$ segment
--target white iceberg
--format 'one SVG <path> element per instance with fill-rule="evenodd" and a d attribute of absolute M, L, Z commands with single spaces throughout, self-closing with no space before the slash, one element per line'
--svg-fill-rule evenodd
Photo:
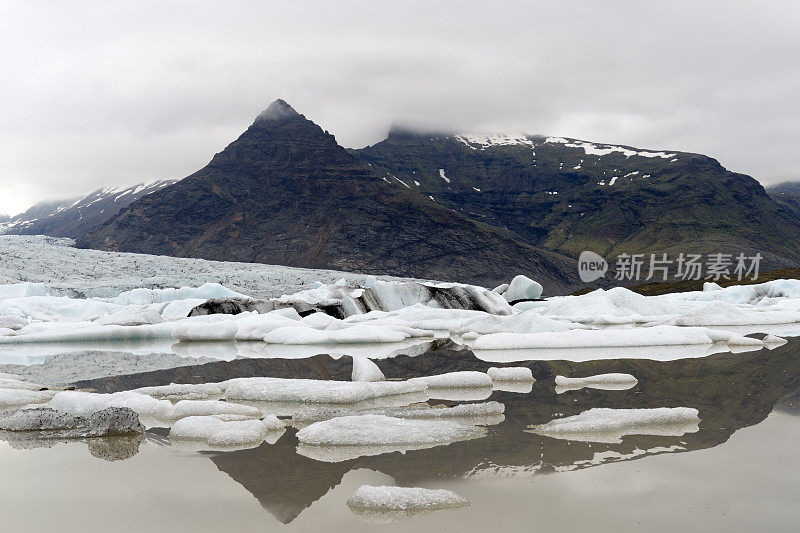
<path fill-rule="evenodd" d="M 386 378 L 378 366 L 373 362 L 367 358 L 362 356 L 353 356 L 352 358 L 353 364 L 351 381 L 361 381 L 368 382 L 385 381 Z"/>
<path fill-rule="evenodd" d="M 622 373 L 609 373 L 584 377 L 574 377 L 572 378 L 559 375 L 555 377 L 556 391 L 557 394 L 573 390 L 578 390 L 584 388 L 591 388 L 605 390 L 626 390 L 635 386 L 638 382 L 637 378 L 630 374 Z"/>
<path fill-rule="evenodd" d="M 490 367 L 487 372 L 492 381 L 509 382 L 533 382 L 536 380 L 533 377 L 531 369 L 527 367 Z"/>
<path fill-rule="evenodd" d="M 30 404 L 42 404 L 48 402 L 56 395 L 56 391 L 47 390 L 45 391 L 34 391 L 23 389 L 4 389 L 0 388 L 0 409 L 22 406 Z"/>
<path fill-rule="evenodd" d="M 427 388 L 426 383 L 416 381 L 394 382 L 387 381 L 379 382 L 355 382 L 257 377 L 253 378 L 236 378 L 225 382 L 225 397 L 230 400 L 247 400 L 267 402 L 291 402 L 314 403 L 349 404 L 387 396 L 394 396 L 425 392 Z"/>
<path fill-rule="evenodd" d="M 523 275 L 516 275 L 509 284 L 507 289 L 502 294 L 505 299 L 509 302 L 519 301 L 517 300 L 537 299 L 541 297 L 543 290 L 542 286 L 538 283 Z"/>
<path fill-rule="evenodd" d="M 215 400 L 179 400 L 173 407 L 170 417 L 172 419 L 180 419 L 192 416 L 228 415 L 253 419 L 259 418 L 264 415 L 261 410 L 251 406 Z"/>
<path fill-rule="evenodd" d="M 60 391 L 50 400 L 48 407 L 76 416 L 87 416 L 94 412 L 111 407 L 126 407 L 131 409 L 141 416 L 152 419 L 167 420 L 172 417 L 173 405 L 169 400 L 159 400 L 149 396 L 130 391 L 126 391 L 109 394 L 95 393 L 80 391 Z"/>
<path fill-rule="evenodd" d="M 385 445 L 406 444 L 442 444 L 485 435 L 481 429 L 447 420 L 431 420 L 405 419 L 380 415 L 358 415 L 339 417 L 315 423 L 299 431 L 297 435 L 299 441 L 305 444 L 339 446 Z"/>
<path fill-rule="evenodd" d="M 224 449 L 229 448 L 238 449 L 257 446 L 265 441 L 271 431 L 279 431 L 283 430 L 283 425 L 276 417 L 267 417 L 264 421 L 260 420 L 225 421 L 213 416 L 191 416 L 177 421 L 170 429 L 170 441 L 193 441 L 201 444 L 206 443 L 213 449 Z"/>
<path fill-rule="evenodd" d="M 301 410 L 291 414 L 292 425 L 300 428 L 312 423 L 344 416 L 369 415 L 380 415 L 397 418 L 426 420 L 424 419 L 454 419 L 464 424 L 473 425 L 494 425 L 503 421 L 505 407 L 501 402 L 490 402 L 456 405 L 452 407 L 436 406 L 430 406 L 426 404 L 419 404 L 401 407 L 370 408 L 364 409 L 332 408 L 320 408 Z"/>
<path fill-rule="evenodd" d="M 486 373 L 475 371 L 457 371 L 442 374 L 413 378 L 407 381 L 418 383 L 420 382 L 426 384 L 429 389 L 473 388 L 482 388 L 486 387 L 491 388 L 492 384 L 492 378 Z"/>
<path fill-rule="evenodd" d="M 741 345 L 763 346 L 763 341 L 728 332 L 695 327 L 663 326 L 639 327 L 627 329 L 575 330 L 559 332 L 525 333 L 498 333 L 482 336 L 474 341 L 473 346 L 476 350 L 499 350 L 621 347 L 711 344 L 717 342 L 724 342 L 728 344 Z"/>
<path fill-rule="evenodd" d="M 189 384 L 179 384 L 171 383 L 170 385 L 145 387 L 139 388 L 132 391 L 141 394 L 147 395 L 157 399 L 173 400 L 205 400 L 211 398 L 218 398 L 222 397 L 224 390 L 222 385 L 217 383 Z"/>
<path fill-rule="evenodd" d="M 363 520 L 374 523 L 386 523 L 436 511 L 462 508 L 470 505 L 470 501 L 449 490 L 441 489 L 429 489 L 413 487 L 379 486 L 361 485 L 347 501 L 348 506 L 355 516 Z"/>

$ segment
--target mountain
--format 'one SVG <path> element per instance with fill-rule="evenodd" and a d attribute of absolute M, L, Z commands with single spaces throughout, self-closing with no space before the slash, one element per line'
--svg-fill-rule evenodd
<path fill-rule="evenodd" d="M 768 195 L 776 202 L 785 208 L 796 219 L 800 221 L 800 182 L 787 182 L 770 186 L 767 190 Z"/>
<path fill-rule="evenodd" d="M 0 233 L 14 233 L 17 228 L 22 228 L 31 223 L 41 218 L 47 217 L 68 208 L 80 199 L 78 198 L 65 199 L 52 201 L 45 201 L 37 203 L 24 212 L 0 221 Z"/>
<path fill-rule="evenodd" d="M 520 242 L 516 236 L 507 230 L 472 220 L 414 190 L 396 185 L 359 162 L 328 133 L 279 99 L 262 112 L 245 132 L 198 171 L 175 184 L 134 201 L 104 225 L 79 237 L 77 246 L 119 251 L 250 262 L 384 274 L 493 285 L 522 273 L 540 281 L 551 294 L 574 286 L 575 262 L 561 255 Z"/>
<path fill-rule="evenodd" d="M 80 199 L 55 204 L 53 209 L 42 209 L 26 219 L 10 221 L 4 232 L 8 234 L 33 235 L 43 235 L 76 238 L 99 227 L 134 201 L 146 195 L 173 184 L 176 180 L 157 180 L 138 184 L 128 187 L 111 187 L 99 189 Z"/>
<path fill-rule="evenodd" d="M 704 155 L 674 151 L 656 151 L 563 138 L 512 134 L 486 135 L 412 132 L 395 127 L 383 142 L 349 152 L 395 186 L 428 194 L 437 203 L 491 226 L 506 229 L 522 242 L 573 256 L 590 249 L 608 258 L 623 253 L 745 253 L 750 256 L 759 250 L 767 259 L 761 265 L 779 268 L 794 265 L 800 260 L 800 221 L 786 213 L 754 178 L 726 170 L 718 161 Z"/>

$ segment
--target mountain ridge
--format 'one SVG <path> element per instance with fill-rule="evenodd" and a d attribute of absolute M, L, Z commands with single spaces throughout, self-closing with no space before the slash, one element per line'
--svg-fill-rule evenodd
<path fill-rule="evenodd" d="M 512 231 L 523 242 L 573 256 L 590 249 L 608 258 L 624 253 L 764 253 L 767 264 L 775 268 L 791 267 L 800 260 L 797 236 L 800 225 L 769 197 L 763 187 L 749 176 L 728 171 L 717 160 L 704 155 L 685 152 L 644 149 L 558 137 L 522 134 L 465 134 L 419 133 L 396 127 L 382 142 L 349 152 L 397 186 L 409 186 L 474 219 Z"/>
<path fill-rule="evenodd" d="M 520 243 L 504 230 L 473 221 L 417 192 L 392 186 L 338 144 L 334 137 L 280 100 L 262 112 L 243 134 L 215 155 L 206 166 L 168 188 L 133 202 L 101 227 L 78 238 L 79 247 L 319 268 L 475 283 L 489 285 L 507 280 L 520 272 L 535 278 L 551 291 L 563 292 L 576 283 L 574 262 L 559 254 Z"/>

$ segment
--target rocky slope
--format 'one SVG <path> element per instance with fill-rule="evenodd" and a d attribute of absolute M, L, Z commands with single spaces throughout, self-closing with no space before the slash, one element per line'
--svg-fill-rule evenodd
<path fill-rule="evenodd" d="M 715 160 L 703 155 L 673 151 L 655 151 L 560 138 L 523 135 L 492 135 L 422 134 L 393 128 L 386 140 L 351 153 L 398 187 L 419 191 L 434 198 L 436 202 L 487 224 L 512 231 L 518 240 L 574 256 L 588 248 L 608 258 L 623 253 L 685 252 L 690 253 L 743 252 L 749 255 L 759 251 L 768 258 L 762 266 L 777 268 L 795 265 L 800 257 L 800 223 L 779 206 L 753 178 L 726 170 Z"/>
<path fill-rule="evenodd" d="M 767 193 L 772 199 L 783 207 L 796 219 L 800 221 L 800 182 L 787 182 L 767 187 Z"/>
<path fill-rule="evenodd" d="M 45 235 L 55 237 L 77 238 L 87 232 L 98 228 L 131 203 L 146 195 L 173 184 L 176 180 L 155 180 L 155 181 L 139 183 L 129 187 L 110 187 L 99 189 L 80 199 L 53 203 L 51 208 L 45 209 L 43 205 L 37 203 L 41 208 L 37 210 L 31 208 L 25 217 L 11 220 L 3 233 L 25 235 Z"/>
<path fill-rule="evenodd" d="M 110 250 L 321 268 L 493 285 L 521 273 L 540 281 L 549 293 L 561 292 L 574 285 L 575 263 L 560 254 L 540 250 L 522 241 L 506 229 L 476 222 L 415 190 L 394 183 L 359 162 L 328 133 L 280 100 L 270 105 L 240 137 L 212 159 L 207 166 L 177 183 L 133 202 L 103 226 L 78 238 L 78 246 Z"/>

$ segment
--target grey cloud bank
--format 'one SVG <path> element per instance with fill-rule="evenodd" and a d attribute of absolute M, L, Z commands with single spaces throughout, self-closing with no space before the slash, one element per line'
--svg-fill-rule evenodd
<path fill-rule="evenodd" d="M 690 2 L 350 2 L 140 2 L 134 3 L 80 2 L 34 5 L 28 2 L 0 1 L 0 184 L 0 212 L 18 213 L 38 200 L 74 196 L 97 188 L 157 178 L 181 178 L 199 168 L 250 124 L 269 102 L 280 97 L 333 134 L 345 146 L 361 146 L 379 141 L 393 122 L 442 130 L 525 131 L 652 148 L 701 152 L 717 158 L 728 168 L 749 174 L 766 183 L 800 178 L 796 170 L 800 165 L 800 38 L 796 29 L 800 6 L 795 0 L 756 2 L 734 0 Z"/>

